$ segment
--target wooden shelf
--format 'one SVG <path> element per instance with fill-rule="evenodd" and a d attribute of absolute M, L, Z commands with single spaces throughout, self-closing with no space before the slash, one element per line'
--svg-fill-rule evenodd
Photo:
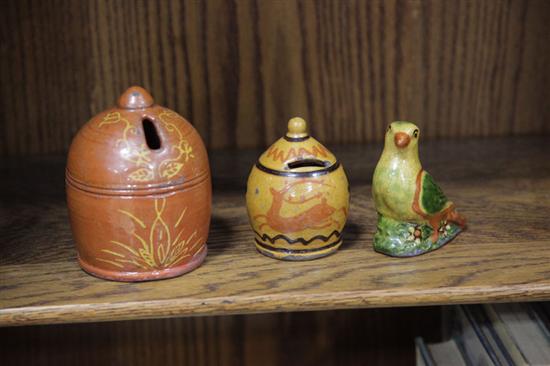
<path fill-rule="evenodd" d="M 0 325 L 38 324 L 204 315 L 443 304 L 481 302 L 550 300 L 550 147 L 547 138 L 514 138 L 452 142 L 427 142 L 420 148 L 424 167 L 433 174 L 448 195 L 469 219 L 469 229 L 444 248 L 422 256 L 406 259 L 394 259 L 376 253 L 371 249 L 376 217 L 370 194 L 370 179 L 382 146 L 358 146 L 333 149 L 347 170 L 352 186 L 352 204 L 342 249 L 336 255 L 316 261 L 297 263 L 282 262 L 265 257 L 255 251 L 244 204 L 245 181 L 250 168 L 257 156 L 257 151 L 213 153 L 211 159 L 214 181 L 214 204 L 208 256 L 203 266 L 191 273 L 175 279 L 142 283 L 118 283 L 97 279 L 81 271 L 76 261 L 64 198 L 64 157 L 40 157 L 23 160 L 3 160 L 0 168 L 2 204 L 0 214 L 2 241 L 0 245 Z"/>

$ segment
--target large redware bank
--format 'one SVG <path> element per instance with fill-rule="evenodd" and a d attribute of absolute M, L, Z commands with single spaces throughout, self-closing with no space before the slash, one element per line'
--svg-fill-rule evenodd
<path fill-rule="evenodd" d="M 173 277 L 192 270 L 201 264 L 207 253 L 206 243 L 211 215 L 211 181 L 207 153 L 201 138 L 189 122 L 171 110 L 156 105 L 148 92 L 139 87 L 131 87 L 119 98 L 118 105 L 99 114 L 86 123 L 74 138 L 69 152 L 66 173 L 67 198 L 72 229 L 77 248 L 79 263 L 86 272 L 102 278 L 123 281 L 141 281 Z"/>

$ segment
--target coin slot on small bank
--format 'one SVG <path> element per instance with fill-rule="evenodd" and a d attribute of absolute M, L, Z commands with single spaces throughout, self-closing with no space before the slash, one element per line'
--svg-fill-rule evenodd
<path fill-rule="evenodd" d="M 309 167 L 320 167 L 324 168 L 329 166 L 330 162 L 317 159 L 302 159 L 287 163 L 287 169 L 291 169 Z"/>

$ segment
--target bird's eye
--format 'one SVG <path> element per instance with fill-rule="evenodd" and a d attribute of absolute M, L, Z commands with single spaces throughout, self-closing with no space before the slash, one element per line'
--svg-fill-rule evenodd
<path fill-rule="evenodd" d="M 417 138 L 419 133 L 418 129 L 416 129 L 415 131 L 414 129 L 413 135 L 416 139 Z"/>
<path fill-rule="evenodd" d="M 391 129 L 391 125 L 388 126 L 388 131 L 392 130 Z"/>

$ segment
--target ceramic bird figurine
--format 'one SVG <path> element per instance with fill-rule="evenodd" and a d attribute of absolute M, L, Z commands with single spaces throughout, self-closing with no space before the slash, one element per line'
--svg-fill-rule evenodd
<path fill-rule="evenodd" d="M 454 204 L 448 200 L 441 189 L 435 182 L 430 174 L 423 169 L 419 159 L 418 148 L 418 141 L 421 133 L 416 125 L 410 122 L 398 121 L 390 124 L 386 132 L 384 149 L 374 172 L 372 192 L 376 209 L 378 213 L 377 231 L 374 237 L 374 246 L 375 250 L 391 256 L 402 257 L 419 255 L 439 248 L 451 240 L 466 227 L 466 219 L 458 214 Z"/>

